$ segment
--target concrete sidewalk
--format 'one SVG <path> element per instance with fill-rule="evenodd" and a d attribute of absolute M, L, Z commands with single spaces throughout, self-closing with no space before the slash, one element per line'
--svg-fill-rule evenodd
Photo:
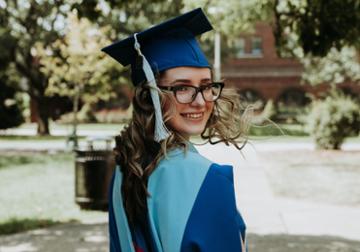
<path fill-rule="evenodd" d="M 38 140 L 34 141 L 30 140 L 4 140 L 0 139 L 0 150 L 7 150 L 44 151 L 49 150 L 54 151 L 58 151 L 71 150 L 71 145 L 64 140 Z M 302 142 L 290 143 L 282 142 L 272 143 L 260 142 L 261 141 L 253 143 L 253 146 L 247 146 L 246 149 L 256 148 L 257 151 L 276 150 L 297 149 L 307 150 L 311 150 L 315 148 L 312 143 L 306 143 Z M 344 147 L 345 150 L 360 149 L 360 144 L 346 144 Z M 226 163 L 226 156 L 220 148 L 220 153 L 218 153 L 222 155 L 222 160 Z M 86 140 L 80 140 L 79 143 L 80 146 L 86 146 Z M 239 152 L 235 153 L 232 153 L 239 157 Z M 253 160 L 255 154 L 251 154 Z M 198 149 L 202 149 L 201 145 Z M 249 158 L 247 154 L 245 158 Z M 237 160 L 238 164 L 241 160 Z M 211 148 L 210 150 L 211 154 Z"/>
<path fill-rule="evenodd" d="M 14 235 L 4 236 L 0 236 L 0 252 L 104 252 L 109 251 L 108 245 L 107 223 L 100 224 L 68 224 L 60 225 L 45 229 L 40 229 L 26 232 Z M 279 235 L 266 235 L 248 234 L 247 236 L 249 251 L 252 252 L 341 252 L 360 252 L 360 242 L 347 240 L 335 237 L 320 236 L 295 236 L 283 234 Z"/>
<path fill-rule="evenodd" d="M 71 150 L 71 144 L 64 140 L 38 140 L 34 141 L 28 140 L 4 140 L 0 139 L 0 150 L 6 150 L 45 151 L 49 150 L 52 151 L 58 151 Z M 286 141 L 276 141 L 272 142 L 268 140 L 264 141 L 260 140 L 252 141 L 246 147 L 244 154 L 246 154 L 246 159 L 251 159 L 253 160 L 257 158 L 257 153 L 264 151 L 287 150 L 315 150 L 315 145 L 311 142 L 304 142 L 296 141 L 292 142 Z M 347 151 L 360 150 L 360 142 L 351 142 L 343 144 L 342 150 Z M 222 149 L 225 145 L 215 145 L 215 147 L 219 147 L 214 149 L 219 150 L 220 147 L 220 154 L 222 156 L 222 160 L 226 163 L 226 154 Z M 87 147 L 87 140 L 79 140 L 79 147 Z M 243 164 L 244 162 L 240 158 L 236 160 L 237 164 Z M 241 156 L 238 151 L 233 152 L 233 154 L 239 157 Z M 100 135 L 95 134 L 93 135 L 88 135 L 91 137 L 96 137 Z M 202 145 L 198 148 L 202 149 Z M 210 153 L 213 152 L 209 149 Z M 214 146 L 210 147 L 213 148 Z"/>
<path fill-rule="evenodd" d="M 34 230 L 13 235 L 0 236 L 0 252 L 34 252 L 32 251 L 41 252 L 108 252 L 108 240 L 107 225 L 106 223 L 92 224 L 83 224 L 67 224 L 55 226 L 50 228 Z"/>

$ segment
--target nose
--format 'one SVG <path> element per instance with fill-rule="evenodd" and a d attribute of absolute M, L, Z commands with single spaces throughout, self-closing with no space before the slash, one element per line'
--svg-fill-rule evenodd
<path fill-rule="evenodd" d="M 204 106 L 206 102 L 203 97 L 201 93 L 202 92 L 198 92 L 194 100 L 191 104 L 194 106 Z"/>

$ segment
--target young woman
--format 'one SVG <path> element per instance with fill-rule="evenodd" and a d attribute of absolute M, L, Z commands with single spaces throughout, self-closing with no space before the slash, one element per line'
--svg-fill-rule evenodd
<path fill-rule="evenodd" d="M 234 92 L 227 92 L 222 82 L 213 82 L 211 68 L 194 37 L 212 29 L 211 25 L 201 9 L 196 9 L 102 49 L 123 65 L 131 65 L 132 81 L 135 86 L 135 95 L 133 101 L 133 117 L 129 124 L 116 139 L 115 153 L 118 165 L 110 188 L 109 215 L 110 251 L 135 252 L 147 251 L 162 252 L 221 251 L 232 252 L 245 251 L 245 223 L 236 208 L 232 170 L 231 166 L 215 164 L 199 154 L 190 141 L 190 136 L 198 136 L 211 143 L 224 142 L 241 148 L 246 121 L 241 115 L 238 99 Z"/>

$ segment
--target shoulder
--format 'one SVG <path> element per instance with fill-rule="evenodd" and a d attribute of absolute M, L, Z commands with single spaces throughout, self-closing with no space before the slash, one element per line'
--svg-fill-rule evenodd
<path fill-rule="evenodd" d="M 212 162 L 203 156 L 194 149 L 187 150 L 183 150 L 183 149 L 178 148 L 168 152 L 164 157 L 159 164 L 160 168 L 169 165 L 180 164 L 211 164 Z"/>
<path fill-rule="evenodd" d="M 212 163 L 212 162 L 202 156 L 198 152 L 189 151 L 185 152 L 179 149 L 170 152 L 161 160 L 156 168 L 149 178 L 148 183 L 148 191 L 154 195 L 167 195 L 167 197 L 178 195 L 178 196 L 183 195 L 196 194 L 204 179 Z"/>
<path fill-rule="evenodd" d="M 185 176 L 187 174 L 194 176 L 202 176 L 207 173 L 208 170 L 212 163 L 212 162 L 195 151 L 189 150 L 185 151 L 181 149 L 176 149 L 171 151 L 165 156 L 163 158 L 159 163 L 157 167 L 151 177 L 172 176 L 177 176 L 181 175 Z"/>
<path fill-rule="evenodd" d="M 185 151 L 181 149 L 177 149 L 168 153 L 159 163 L 157 167 L 149 179 L 161 180 L 162 179 L 169 179 L 169 177 L 174 177 L 178 180 L 185 179 L 189 179 L 193 181 L 198 179 L 202 181 L 206 178 L 210 177 L 219 180 L 224 180 L 226 183 L 233 184 L 233 170 L 232 166 L 228 165 L 222 165 L 214 163 L 205 157 L 200 154 L 196 151 L 191 150 Z"/>
<path fill-rule="evenodd" d="M 232 214 L 230 210 L 236 210 L 235 195 L 233 179 L 233 170 L 232 166 L 226 165 L 221 165 L 214 163 L 210 166 L 202 184 L 197 197 L 197 201 L 203 202 L 199 204 L 205 207 L 207 206 L 205 205 L 210 203 L 218 206 L 222 209 L 227 209 L 225 212 Z"/>
<path fill-rule="evenodd" d="M 233 184 L 233 167 L 230 165 L 222 165 L 214 163 L 213 163 L 210 168 L 209 171 L 214 176 L 224 179 L 232 184 Z"/>

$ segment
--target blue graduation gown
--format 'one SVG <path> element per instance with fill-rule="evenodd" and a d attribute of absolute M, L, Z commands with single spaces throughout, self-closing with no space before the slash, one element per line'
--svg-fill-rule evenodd
<path fill-rule="evenodd" d="M 185 153 L 180 149 L 172 150 L 160 162 L 148 181 L 148 190 L 151 196 L 147 199 L 148 211 L 148 223 L 145 230 L 130 230 L 123 205 L 121 190 L 122 175 L 119 168 L 116 169 L 110 189 L 109 208 L 109 218 L 110 252 L 192 252 L 196 251 L 205 252 L 244 252 L 245 224 L 236 207 L 232 167 L 213 163 L 199 154 L 194 147 L 190 146 L 190 150 Z"/>

